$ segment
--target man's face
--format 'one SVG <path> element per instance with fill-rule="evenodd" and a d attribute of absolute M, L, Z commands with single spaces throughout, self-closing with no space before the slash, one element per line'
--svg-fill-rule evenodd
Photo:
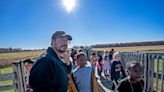
<path fill-rule="evenodd" d="M 133 80 L 140 81 L 142 78 L 142 67 L 140 66 L 136 66 L 130 69 L 130 75 Z"/>
<path fill-rule="evenodd" d="M 60 38 L 52 39 L 52 48 L 61 53 L 63 53 L 67 51 L 68 43 L 68 41 L 67 37 L 58 37 Z"/>

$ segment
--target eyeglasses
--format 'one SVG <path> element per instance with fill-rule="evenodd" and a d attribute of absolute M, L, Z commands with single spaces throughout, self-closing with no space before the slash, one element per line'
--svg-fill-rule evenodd
<path fill-rule="evenodd" d="M 120 69 L 121 67 L 122 66 L 119 66 L 115 67 L 115 69 Z"/>

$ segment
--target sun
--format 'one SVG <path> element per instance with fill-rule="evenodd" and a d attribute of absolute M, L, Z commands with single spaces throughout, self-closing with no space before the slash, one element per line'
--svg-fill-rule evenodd
<path fill-rule="evenodd" d="M 75 8 L 76 4 L 76 0 L 63 0 L 63 4 L 67 11 L 70 12 Z"/>

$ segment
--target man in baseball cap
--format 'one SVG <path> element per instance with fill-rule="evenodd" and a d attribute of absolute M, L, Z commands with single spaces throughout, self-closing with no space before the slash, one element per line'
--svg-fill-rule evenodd
<path fill-rule="evenodd" d="M 64 37 L 68 37 L 67 38 L 70 42 L 72 39 L 72 37 L 64 32 L 65 31 L 57 31 L 52 35 L 52 39 L 60 38 Z"/>
<path fill-rule="evenodd" d="M 30 73 L 30 86 L 34 91 L 35 92 L 67 92 L 68 86 L 68 84 L 69 80 L 67 75 L 71 72 L 72 68 L 69 58 L 69 56 L 65 53 L 67 50 L 69 41 L 73 40 L 72 39 L 72 37 L 64 32 L 65 31 L 57 31 L 52 35 L 51 42 L 51 48 L 50 46 L 47 50 L 47 53 L 37 61 L 36 62 L 32 68 L 31 72 Z"/>

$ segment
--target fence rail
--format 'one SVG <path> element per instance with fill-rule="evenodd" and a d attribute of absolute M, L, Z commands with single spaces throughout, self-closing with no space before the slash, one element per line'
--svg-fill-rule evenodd
<path fill-rule="evenodd" d="M 17 87 L 15 83 L 11 85 L 0 86 L 0 91 L 10 90 L 13 89 L 17 89 Z"/>
<path fill-rule="evenodd" d="M 25 92 L 25 88 L 24 75 L 24 67 L 23 62 L 19 61 L 15 62 L 14 61 L 12 65 L 13 71 L 14 72 L 5 74 L 0 74 L 0 82 L 10 80 L 14 83 L 13 84 L 1 85 L 0 86 L 0 91 L 11 90 L 15 90 L 15 92 Z"/>
<path fill-rule="evenodd" d="M 10 73 L 6 74 L 0 75 L 0 81 L 10 80 L 14 80 L 16 78 L 14 73 Z"/>

